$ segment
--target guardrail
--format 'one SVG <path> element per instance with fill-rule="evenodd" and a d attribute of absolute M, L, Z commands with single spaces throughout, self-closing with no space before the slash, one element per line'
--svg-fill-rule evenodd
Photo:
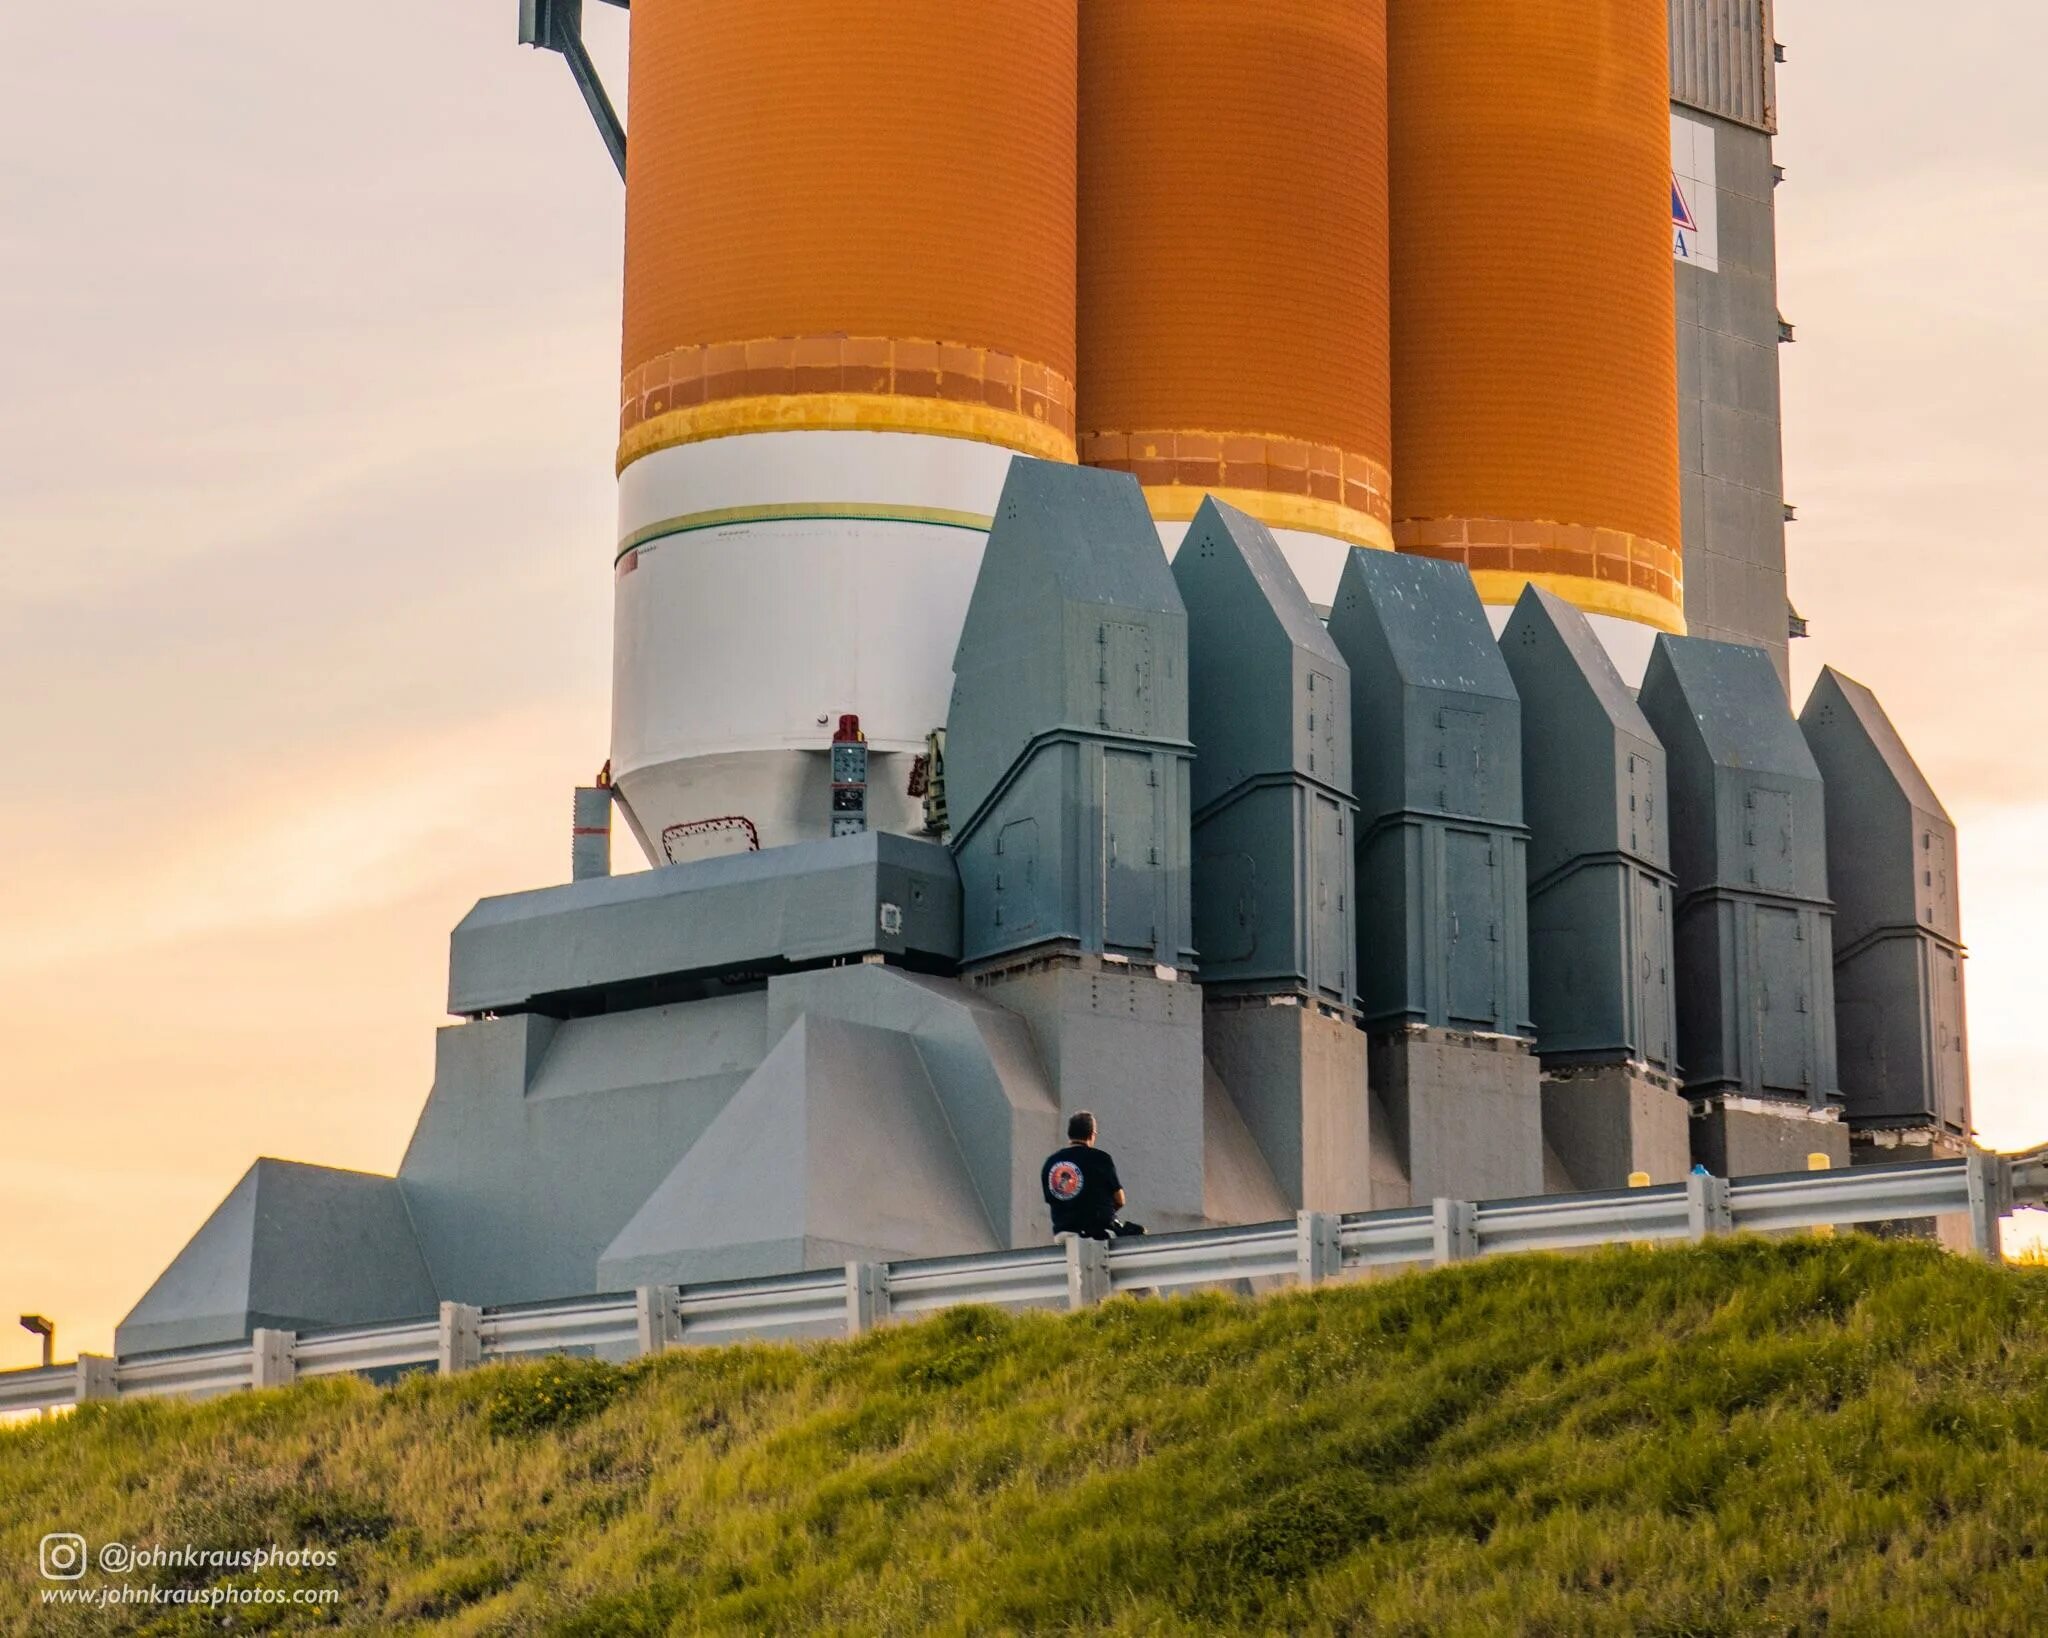
<path fill-rule="evenodd" d="M 2048 1150 L 2013 1157 L 1977 1151 L 1962 1159 L 1725 1180 L 1696 1174 L 1675 1185 L 1485 1202 L 1439 1199 L 1426 1206 L 1359 1214 L 1302 1213 L 1292 1221 L 1102 1242 L 1066 1237 L 1059 1245 L 982 1255 L 847 1265 L 842 1269 L 485 1309 L 449 1301 L 435 1317 L 303 1334 L 258 1328 L 247 1343 L 113 1360 L 87 1354 L 69 1364 L 0 1373 L 0 1413 L 42 1410 L 97 1400 L 170 1395 L 196 1398 L 327 1375 L 466 1370 L 491 1362 L 573 1351 L 626 1359 L 679 1346 L 856 1335 L 879 1324 L 973 1302 L 1012 1308 L 1079 1309 L 1121 1292 L 1309 1284 L 1380 1269 L 1440 1265 L 1492 1254 L 1580 1249 L 1600 1245 L 1967 1215 L 1977 1256 L 2000 1258 L 2000 1219 L 2018 1206 L 2048 1205 Z"/>

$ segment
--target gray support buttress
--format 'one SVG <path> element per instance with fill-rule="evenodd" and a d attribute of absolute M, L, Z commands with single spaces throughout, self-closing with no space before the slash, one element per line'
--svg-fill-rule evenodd
<path fill-rule="evenodd" d="M 1816 1111 L 1830 1106 L 1836 1095 L 1831 908 L 1828 897 L 1824 792 L 1820 770 L 1792 718 L 1768 655 L 1751 646 L 1663 635 L 1657 640 L 1639 702 L 1668 757 L 1673 865 L 1677 883 L 1675 945 L 1680 1059 L 1689 1093 L 1800 1100 Z"/>
<path fill-rule="evenodd" d="M 1357 814 L 1351 792 L 1350 672 L 1264 524 L 1210 498 L 1204 501 L 1171 568 L 1187 611 L 1190 736 L 1197 752 L 1192 777 L 1194 927 L 1206 993 L 1297 994 L 1349 1013 L 1356 937 L 1351 845 Z"/>
<path fill-rule="evenodd" d="M 1818 680 L 1800 716 L 1800 728 L 1826 782 L 1828 884 L 1835 904 L 1835 1005 L 1845 1115 L 1853 1129 L 1934 1127 L 1962 1139 L 1971 1131 L 1955 826 L 1871 690 L 1830 668 Z"/>
<path fill-rule="evenodd" d="M 1523 812 L 1520 702 L 1469 576 L 1459 565 L 1392 553 L 1355 552 L 1345 565 L 1328 626 L 1351 671 L 1354 784 L 1360 811 L 1357 851 L 1360 1003 L 1369 1029 L 1413 1025 L 1522 1037 L 1532 1033 L 1528 1002 L 1526 846 Z"/>
<path fill-rule="evenodd" d="M 976 964 L 1045 945 L 1180 970 L 1194 964 L 1189 898 L 1189 764 L 1186 614 L 1138 484 L 1129 476 L 1019 457 L 1011 464 L 962 630 L 947 729 L 947 792 L 963 894 L 963 961 Z"/>
<path fill-rule="evenodd" d="M 1501 648 L 1520 697 L 1523 717 L 1523 783 L 1528 826 L 1531 1001 L 1544 1067 L 1637 1062 L 1664 1073 L 1674 1069 L 1675 1009 L 1671 983 L 1672 935 L 1669 821 L 1664 750 L 1583 613 L 1534 584 L 1526 588 L 1501 638 Z"/>

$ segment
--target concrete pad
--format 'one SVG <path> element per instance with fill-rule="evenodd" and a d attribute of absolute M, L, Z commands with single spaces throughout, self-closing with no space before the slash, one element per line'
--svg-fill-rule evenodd
<path fill-rule="evenodd" d="M 1850 1164 L 1850 1133 L 1835 1110 L 1814 1110 L 1800 1103 L 1726 1097 L 1696 1104 L 1690 1121 L 1693 1158 L 1715 1175 L 1729 1178 L 1806 1170 L 1813 1153 L 1827 1154 L 1832 1168 Z"/>
<path fill-rule="evenodd" d="M 1516 1037 L 1462 1034 L 1420 1026 L 1368 1038 L 1369 1081 L 1382 1098 L 1415 1204 L 1441 1197 L 1478 1200 L 1532 1196 L 1544 1191 L 1542 1106 L 1539 1067 L 1530 1044 Z"/>
<path fill-rule="evenodd" d="M 441 1300 L 418 1247 L 396 1179 L 264 1157 L 253 1165 L 116 1329 L 116 1352 L 122 1355 L 244 1341 L 258 1327 L 294 1332 L 431 1316 Z"/>
<path fill-rule="evenodd" d="M 920 975 L 881 965 L 863 963 L 773 979 L 768 991 L 768 1029 L 777 1038 L 800 1016 L 830 1018 L 902 1032 L 916 1038 L 921 1065 L 937 1097 L 986 1215 L 1002 1243 L 1013 1246 L 1044 1244 L 1051 1236 L 1049 1212 L 1043 1201 L 1038 1172 L 1046 1155 L 1066 1141 L 1057 1098 L 1025 1020 L 956 980 Z"/>
<path fill-rule="evenodd" d="M 1288 997 L 1229 997 L 1206 996 L 1203 1016 L 1205 1056 L 1261 1151 L 1286 1200 L 1286 1215 L 1301 1210 L 1344 1212 L 1374 1209 L 1366 1037 L 1354 1022 Z"/>
<path fill-rule="evenodd" d="M 1627 1064 L 1555 1071 L 1543 1077 L 1542 1100 L 1545 1141 L 1560 1174 L 1546 1182 L 1552 1192 L 1580 1192 L 1627 1187 L 1633 1173 L 1647 1173 L 1653 1185 L 1681 1181 L 1691 1167 L 1690 1105 L 1667 1078 Z"/>
<path fill-rule="evenodd" d="M 1064 952 L 1009 968 L 991 967 L 969 976 L 978 993 L 1026 1018 L 1059 1102 L 1061 1120 L 1083 1108 L 1097 1114 L 1103 1147 L 1115 1156 L 1128 1196 L 1128 1214 L 1154 1232 L 1207 1227 L 1201 989 L 1184 976 L 1161 978 L 1155 970 Z"/>
<path fill-rule="evenodd" d="M 1205 1132 L 1204 1179 L 1206 1216 L 1218 1226 L 1277 1221 L 1294 1216 L 1294 1208 L 1212 1065 L 1205 1075 Z"/>
<path fill-rule="evenodd" d="M 766 1056 L 766 997 L 752 992 L 560 1022 L 529 1013 L 445 1027 L 438 1038 L 435 1083 L 400 1168 L 400 1181 L 436 1282 L 447 1299 L 483 1305 L 557 1298 L 596 1291 L 596 1260 Z"/>
<path fill-rule="evenodd" d="M 762 1063 L 597 1259 L 600 1288 L 766 1276 L 843 1263 L 1000 1250 L 911 1035 L 808 1015 L 793 1022 Z"/>

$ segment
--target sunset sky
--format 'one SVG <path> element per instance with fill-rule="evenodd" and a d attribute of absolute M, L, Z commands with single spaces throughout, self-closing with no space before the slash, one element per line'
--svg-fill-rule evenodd
<path fill-rule="evenodd" d="M 603 762 L 606 743 L 621 190 L 561 62 L 514 44 L 515 0 L 310 7 L 255 0 L 71 0 L 12 8 L 0 80 L 0 1124 L 0 1369 L 36 1357 L 12 1315 L 35 1308 L 59 1320 L 61 1352 L 110 1349 L 113 1324 L 259 1153 L 389 1172 L 428 1088 L 450 928 L 477 897 L 566 878 L 569 790 Z M 2032 1043 L 2048 969 L 2048 563 L 2038 531 L 2048 467 L 2048 137 L 2033 76 L 2048 53 L 2048 11 L 2033 0 L 1979 0 L 1943 29 L 1907 0 L 1781 0 L 1781 304 L 1800 338 L 1784 355 L 1793 596 L 1815 634 L 1793 650 L 1798 698 L 1826 662 L 1875 687 L 1959 822 L 1977 1118 L 1986 1141 L 2012 1147 L 2048 1140 L 2048 1100 Z M 624 17 L 592 4 L 589 26 L 620 90 Z"/>

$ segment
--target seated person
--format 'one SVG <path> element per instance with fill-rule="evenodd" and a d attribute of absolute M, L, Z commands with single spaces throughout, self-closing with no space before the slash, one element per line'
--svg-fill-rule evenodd
<path fill-rule="evenodd" d="M 1046 1158 L 1041 1173 L 1042 1193 L 1050 1209 L 1055 1235 L 1071 1233 L 1098 1240 L 1145 1233 L 1141 1225 L 1121 1221 L 1117 1215 L 1126 1199 L 1112 1156 L 1094 1146 L 1098 1127 L 1092 1112 L 1080 1111 L 1068 1121 L 1069 1144 Z"/>

